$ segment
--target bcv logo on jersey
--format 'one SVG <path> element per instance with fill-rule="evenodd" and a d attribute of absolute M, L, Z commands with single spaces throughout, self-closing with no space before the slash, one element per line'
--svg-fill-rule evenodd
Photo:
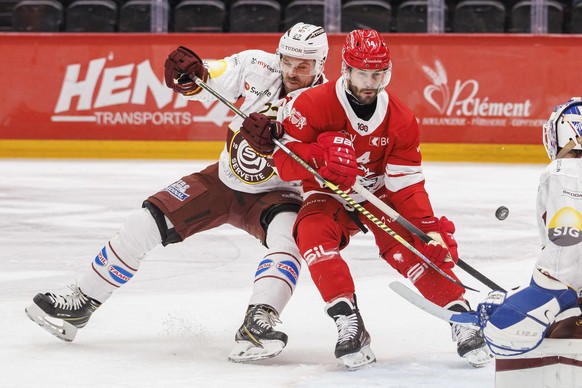
<path fill-rule="evenodd" d="M 369 143 L 371 146 L 380 147 L 384 147 L 388 145 L 389 144 L 389 140 L 388 137 L 370 137 L 369 142 Z"/>

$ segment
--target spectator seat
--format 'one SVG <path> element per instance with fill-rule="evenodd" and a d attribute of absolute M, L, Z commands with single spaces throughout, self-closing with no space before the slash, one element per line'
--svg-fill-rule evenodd
<path fill-rule="evenodd" d="M 508 32 L 517 33 L 531 33 L 531 12 L 532 0 L 523 0 L 515 4 L 512 8 L 510 18 L 510 27 Z M 547 2 L 548 6 L 548 20 L 547 33 L 563 33 L 563 28 L 562 27 L 564 15 L 564 8 L 562 4 L 557 1 L 549 0 Z"/>
<path fill-rule="evenodd" d="M 294 25 L 299 22 L 321 26 L 324 26 L 324 14 L 325 0 L 294 0 L 287 5 L 285 9 L 283 23 L 283 30 L 286 31 Z"/>
<path fill-rule="evenodd" d="M 116 32 L 118 21 L 118 7 L 116 2 L 112 0 L 76 0 L 67 7 L 65 29 L 69 32 Z"/>
<path fill-rule="evenodd" d="M 281 20 L 281 6 L 279 2 L 275 0 L 238 0 L 231 5 L 229 16 L 230 24 L 229 32 L 278 32 Z"/>
<path fill-rule="evenodd" d="M 582 0 L 574 0 L 570 12 L 570 18 L 568 26 L 568 33 L 582 34 Z"/>
<path fill-rule="evenodd" d="M 428 29 L 427 21 L 428 17 L 428 0 L 404 0 L 398 7 L 396 17 L 396 32 L 413 33 L 426 33 Z M 448 15 L 447 8 L 445 8 L 445 28 L 448 28 Z"/>
<path fill-rule="evenodd" d="M 170 8 L 168 0 L 164 0 L 157 2 L 150 0 L 129 0 L 121 6 L 119 13 L 119 32 L 139 32 L 143 33 L 152 32 L 164 32 L 169 30 L 169 18 Z M 152 13 L 152 8 L 161 8 L 161 12 Z"/>
<path fill-rule="evenodd" d="M 60 32 L 64 21 L 64 6 L 57 0 L 22 0 L 15 5 L 12 15 L 12 19 L 13 31 L 20 32 Z"/>
<path fill-rule="evenodd" d="M 221 0 L 183 0 L 174 7 L 174 32 L 223 32 L 227 15 L 227 8 L 225 3 Z"/>
<path fill-rule="evenodd" d="M 506 10 L 504 4 L 498 0 L 463 0 L 456 5 L 454 15 L 453 28 L 454 32 L 467 33 L 503 33 L 505 30 Z"/>
<path fill-rule="evenodd" d="M 341 28 L 341 32 L 349 32 L 356 29 L 374 29 L 380 32 L 389 32 L 391 28 L 392 16 L 392 8 L 390 2 L 383 0 L 349 0 L 342 5 Z"/>

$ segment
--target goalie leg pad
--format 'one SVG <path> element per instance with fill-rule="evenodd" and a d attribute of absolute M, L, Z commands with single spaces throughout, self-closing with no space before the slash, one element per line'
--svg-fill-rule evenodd
<path fill-rule="evenodd" d="M 575 292 L 558 282 L 552 280 L 548 283 L 549 279 L 535 270 L 530 286 L 518 291 L 506 299 L 489 317 L 483 328 L 484 337 L 492 352 L 499 355 L 511 356 L 526 353 L 536 348 L 543 339 L 549 326 L 554 322 L 556 317 L 560 312 L 577 305 L 577 297 Z M 540 287 L 539 283 L 552 288 Z"/>

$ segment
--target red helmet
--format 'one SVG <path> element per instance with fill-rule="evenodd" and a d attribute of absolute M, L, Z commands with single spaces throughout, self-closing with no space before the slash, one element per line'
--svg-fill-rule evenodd
<path fill-rule="evenodd" d="M 376 30 L 370 29 L 359 29 L 349 33 L 343 46 L 342 57 L 346 64 L 352 68 L 368 70 L 381 69 L 387 69 L 390 65 L 390 52 L 385 42 Z"/>

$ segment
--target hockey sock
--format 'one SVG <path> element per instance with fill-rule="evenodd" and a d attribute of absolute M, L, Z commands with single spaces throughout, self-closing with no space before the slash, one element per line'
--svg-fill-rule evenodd
<path fill-rule="evenodd" d="M 326 302 L 333 300 L 342 295 L 351 295 L 355 293 L 355 288 L 351 274 L 347 265 L 338 252 L 337 258 L 316 262 L 309 267 L 311 276 L 323 299 Z"/>
<path fill-rule="evenodd" d="M 292 236 L 292 230 L 296 217 L 296 213 L 290 212 L 284 212 L 276 215 L 268 226 L 266 242 L 270 250 L 259 263 L 255 276 L 253 291 L 249 304 L 266 304 L 272 307 L 280 314 L 293 294 L 298 280 L 301 267 L 301 256 Z"/>
<path fill-rule="evenodd" d="M 440 306 L 444 306 L 453 301 L 461 299 L 464 293 L 464 289 L 460 286 L 450 281 L 433 269 L 422 263 L 418 263 L 408 270 L 408 276 L 420 293 L 427 299 Z M 451 269 L 444 269 L 442 270 L 454 279 L 458 280 L 456 276 Z"/>
<path fill-rule="evenodd" d="M 110 297 L 113 291 L 131 280 L 138 269 L 142 257 L 161 242 L 161 237 L 156 224 L 149 211 L 145 207 L 132 212 L 118 232 L 98 253 L 80 279 L 77 284 L 85 294 L 102 303 Z"/>

